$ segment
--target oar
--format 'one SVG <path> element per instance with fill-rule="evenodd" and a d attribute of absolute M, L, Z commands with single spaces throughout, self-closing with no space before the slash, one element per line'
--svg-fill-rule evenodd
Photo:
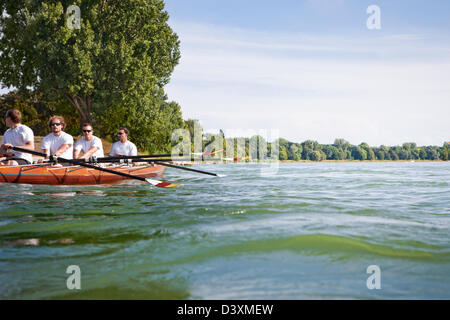
<path fill-rule="evenodd" d="M 153 158 L 172 157 L 172 154 L 150 154 L 146 155 L 126 156 L 114 156 L 98 158 L 98 160 L 119 160 L 132 159 Z M 190 155 L 200 156 L 205 155 L 212 155 L 218 151 L 214 151 L 216 152 L 193 153 L 189 154 Z M 171 160 L 165 160 L 168 161 L 173 161 Z M 184 158 L 183 160 L 179 160 L 181 161 L 185 160 Z"/>
<path fill-rule="evenodd" d="M 163 161 L 175 161 L 171 159 L 134 159 L 135 162 L 148 162 L 157 163 L 165 166 L 179 169 L 189 171 L 205 174 L 220 177 L 224 177 L 227 175 L 223 175 L 205 171 L 200 170 L 196 169 L 188 168 L 171 164 L 164 162 L 160 162 Z M 99 163 L 105 163 L 114 162 L 114 160 L 106 160 L 103 158 L 99 158 L 91 162 L 92 163 L 96 162 L 95 161 Z M 90 162 L 88 159 L 87 161 Z"/>
<path fill-rule="evenodd" d="M 102 158 L 91 159 L 93 160 L 87 159 L 87 162 L 92 161 L 90 162 L 105 163 L 116 162 L 119 160 L 132 160 L 135 162 L 144 162 L 163 161 L 180 162 L 185 161 L 183 162 L 206 161 L 204 162 L 211 161 L 221 161 L 225 159 L 220 158 L 200 159 L 196 159 L 174 158 L 138 158 L 140 157 L 129 159 L 125 158 L 121 158 L 111 157 L 113 158 L 105 157 L 100 157 Z"/>
<path fill-rule="evenodd" d="M 225 175 L 218 174 L 210 172 L 200 170 L 196 169 L 188 168 L 180 166 L 169 164 L 170 163 L 161 162 L 158 160 L 147 160 L 148 162 L 152 162 L 163 165 L 165 166 L 183 170 L 210 175 L 220 177 L 225 177 Z"/>
<path fill-rule="evenodd" d="M 85 167 L 122 176 L 129 178 L 147 182 L 157 187 L 167 188 L 172 187 L 178 186 L 178 184 L 171 183 L 157 180 L 148 178 L 145 178 L 128 174 L 118 171 L 116 171 L 96 166 L 70 159 L 66 159 L 61 157 L 57 157 L 58 161 L 70 163 L 75 165 L 79 165 Z M 32 150 L 17 147 L 11 148 L 16 151 L 28 153 L 39 156 L 46 157 L 47 155 L 43 153 Z"/>
<path fill-rule="evenodd" d="M 210 172 L 200 170 L 196 169 L 188 168 L 171 164 L 164 162 L 160 162 L 163 161 L 174 161 L 171 159 L 136 159 L 133 161 L 138 162 L 148 162 L 157 163 L 165 166 L 179 169 L 189 171 L 205 174 L 220 177 L 225 177 L 225 175 L 218 174 Z M 105 163 L 114 162 L 114 160 L 105 160 L 101 158 L 100 158 L 96 160 L 96 162 L 101 163 Z M 88 163 L 95 163 L 95 159 L 91 162 L 87 159 Z"/>

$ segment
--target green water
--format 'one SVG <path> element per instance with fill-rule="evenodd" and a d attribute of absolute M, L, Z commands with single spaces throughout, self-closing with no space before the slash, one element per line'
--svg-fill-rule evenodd
<path fill-rule="evenodd" d="M 163 179 L 182 185 L 171 189 L 154 188 L 140 182 L 108 186 L 43 186 L 0 184 L 0 299 L 70 299 L 77 298 L 100 299 L 440 299 L 450 299 L 450 163 L 446 162 L 356 163 L 281 163 L 276 174 L 268 175 L 267 164 L 200 165 L 200 169 L 226 174 L 223 179 L 167 168 Z M 81 290 L 68 290 L 66 267 L 77 264 L 81 270 Z M 366 284 L 370 264 L 380 267 L 381 289 L 369 290 Z"/>

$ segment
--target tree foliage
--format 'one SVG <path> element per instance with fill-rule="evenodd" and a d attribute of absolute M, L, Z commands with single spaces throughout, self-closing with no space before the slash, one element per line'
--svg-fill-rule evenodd
<path fill-rule="evenodd" d="M 296 161 L 303 160 L 317 161 L 330 160 L 359 160 L 359 161 L 372 160 L 448 160 L 450 149 L 450 143 L 444 143 L 443 147 L 433 146 L 425 146 L 419 147 L 414 143 L 406 143 L 401 146 L 387 146 L 371 147 L 364 142 L 359 145 L 352 145 L 343 139 L 336 139 L 332 145 L 320 144 L 316 141 L 311 140 L 307 140 L 301 143 L 295 143 L 280 137 L 277 141 L 279 148 L 279 160 L 292 160 Z M 234 147 L 234 158 L 238 153 L 236 147 L 239 140 L 245 144 L 245 156 L 249 156 L 253 160 L 257 159 L 261 160 L 270 159 L 272 144 L 270 141 L 266 141 L 261 137 L 256 136 L 249 138 L 228 138 L 223 140 L 224 150 Z M 197 120 L 190 120 L 186 122 L 186 126 L 191 132 L 192 137 L 194 125 L 202 128 Z M 203 133 L 204 137 L 209 134 Z M 266 150 L 261 150 L 262 146 Z M 257 158 L 253 154 L 258 154 Z"/>
<path fill-rule="evenodd" d="M 103 0 L 99 1 L 83 0 L 41 1 L 19 0 L 12 1 L 0 0 L 0 10 L 3 14 L 0 18 L 0 65 L 0 81 L 3 87 L 16 87 L 22 92 L 30 88 L 45 100 L 63 102 L 72 107 L 72 114 L 78 114 L 81 121 L 91 121 L 98 126 L 100 134 L 104 136 L 109 135 L 120 126 L 130 126 L 130 129 L 140 134 L 134 136 L 138 145 L 147 150 L 158 148 L 157 143 L 164 143 L 167 147 L 167 136 L 173 125 L 167 119 L 175 119 L 177 126 L 180 122 L 181 113 L 177 104 L 173 102 L 168 102 L 163 90 L 180 58 L 179 39 L 167 23 L 169 17 L 162 0 Z M 80 7 L 81 23 L 79 29 L 68 26 L 68 18 L 67 9 L 71 4 Z M 144 139 L 143 134 L 152 135 Z"/>
<path fill-rule="evenodd" d="M 63 101 L 48 101 L 39 93 L 27 91 L 25 94 L 20 94 L 16 91 L 12 91 L 8 93 L 0 96 L 0 115 L 4 116 L 7 110 L 14 108 L 22 112 L 22 122 L 30 127 L 36 136 L 42 136 L 46 135 L 51 131 L 48 127 L 48 121 L 51 116 L 55 114 L 58 114 L 63 116 L 67 125 L 65 131 L 74 135 L 79 135 L 79 119 L 77 115 L 73 113 L 73 109 Z M 7 129 L 4 122 L 0 120 L 0 132 L 2 133 Z"/>

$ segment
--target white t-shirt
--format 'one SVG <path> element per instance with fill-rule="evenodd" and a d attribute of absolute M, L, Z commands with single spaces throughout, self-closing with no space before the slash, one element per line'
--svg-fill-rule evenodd
<path fill-rule="evenodd" d="M 89 141 L 86 140 L 84 136 L 82 138 L 77 141 L 75 146 L 75 150 L 79 150 L 84 152 L 85 153 L 90 150 L 94 146 L 100 148 L 91 156 L 100 157 L 104 157 L 104 155 L 102 143 L 101 139 L 95 136 L 92 136 L 92 139 Z"/>
<path fill-rule="evenodd" d="M 131 142 L 127 140 L 125 143 L 118 141 L 113 144 L 110 152 L 110 156 L 115 156 L 116 154 L 120 154 L 126 156 L 136 156 L 137 154 L 137 149 L 135 145 Z"/>
<path fill-rule="evenodd" d="M 54 154 L 63 144 L 69 144 L 70 146 L 61 156 L 62 158 L 71 159 L 73 158 L 73 137 L 69 134 L 66 133 L 62 131 L 60 136 L 56 136 L 52 133 L 43 138 L 42 145 L 42 150 L 46 149 L 50 150 L 50 154 Z"/>
<path fill-rule="evenodd" d="M 34 140 L 34 135 L 32 130 L 27 126 L 20 123 L 16 128 L 12 129 L 11 128 L 6 131 L 2 140 L 2 144 L 6 144 L 6 143 L 10 144 L 14 146 L 23 146 L 27 143 Z M 7 150 L 15 155 L 13 157 L 24 159 L 32 163 L 32 155 L 28 153 L 24 153 L 11 150 Z"/>

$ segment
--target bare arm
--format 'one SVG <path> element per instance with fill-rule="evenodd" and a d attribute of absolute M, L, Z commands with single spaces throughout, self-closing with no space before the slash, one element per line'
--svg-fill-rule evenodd
<path fill-rule="evenodd" d="M 77 159 L 83 158 L 87 159 L 93 155 L 98 149 L 99 151 L 99 147 L 95 146 L 92 146 L 90 149 L 81 156 L 80 154 L 80 150 L 75 150 L 74 154 L 74 158 Z"/>
<path fill-rule="evenodd" d="M 95 146 L 93 146 L 85 153 L 84 153 L 83 157 L 87 159 L 88 158 L 94 154 L 98 149 L 99 151 L 99 147 Z"/>
<path fill-rule="evenodd" d="M 46 154 L 46 155 L 45 159 L 48 159 L 48 158 L 50 154 L 50 153 L 49 149 L 42 149 L 42 152 Z M 44 162 L 44 158 L 43 160 L 41 157 L 38 161 L 38 163 L 40 163 Z M 45 160 L 46 161 L 48 160 Z"/>
<path fill-rule="evenodd" d="M 63 144 L 54 154 L 54 155 L 59 156 L 60 156 L 69 149 L 72 145 L 73 144 Z"/>
<path fill-rule="evenodd" d="M 71 144 L 63 144 L 54 154 L 54 155 L 59 156 L 61 155 L 70 148 Z M 46 159 L 48 159 L 50 155 L 50 150 L 48 149 L 43 149 L 43 153 L 47 154 L 46 155 Z M 43 159 L 41 159 L 37 162 L 43 162 Z"/>
<path fill-rule="evenodd" d="M 12 144 L 8 143 L 1 145 L 1 149 L 0 153 L 3 155 L 8 156 L 13 156 L 14 154 L 6 150 L 11 149 L 14 147 Z M 24 145 L 20 146 L 16 146 L 16 147 L 30 150 L 34 150 L 34 141 L 29 141 Z"/>
<path fill-rule="evenodd" d="M 35 146 L 34 141 L 30 141 L 28 142 L 23 146 L 21 147 L 29 150 L 34 150 Z"/>

